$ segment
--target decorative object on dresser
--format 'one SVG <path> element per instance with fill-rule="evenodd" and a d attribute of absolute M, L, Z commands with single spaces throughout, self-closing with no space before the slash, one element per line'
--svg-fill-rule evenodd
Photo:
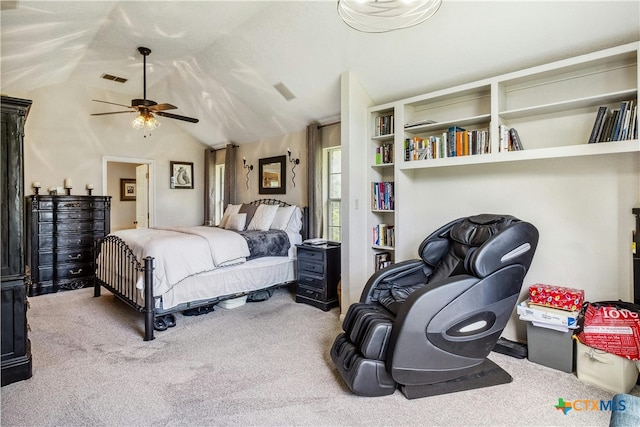
<path fill-rule="evenodd" d="M 28 337 L 27 312 L 27 296 L 28 276 L 25 265 L 24 228 L 24 198 L 23 147 L 24 124 L 32 102 L 33 101 L 1 96 L 1 120 L 2 124 L 1 151 L 1 168 L 3 172 L 3 188 L 1 203 L 2 238 L 1 269 L 1 305 L 0 309 L 1 321 L 1 386 L 30 378 L 32 374 L 32 361 L 30 341 Z M 34 190 L 38 188 L 40 184 L 36 182 L 33 186 Z"/>
<path fill-rule="evenodd" d="M 333 307 L 338 305 L 337 285 L 341 277 L 341 248 L 339 243 L 328 242 L 324 244 L 307 244 L 297 245 L 297 281 L 296 302 L 306 303 L 326 311 Z"/>
<path fill-rule="evenodd" d="M 33 296 L 55 292 L 61 289 L 77 289 L 93 285 L 94 270 L 93 241 L 107 235 L 110 230 L 110 196 L 52 196 L 34 195 L 27 198 L 28 262 L 31 268 L 32 283 L 29 295 Z"/>

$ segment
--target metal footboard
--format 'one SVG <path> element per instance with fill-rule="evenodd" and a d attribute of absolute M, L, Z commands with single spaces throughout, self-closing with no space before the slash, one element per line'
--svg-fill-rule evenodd
<path fill-rule="evenodd" d="M 147 257 L 140 262 L 125 242 L 117 236 L 109 235 L 104 238 L 96 240 L 94 247 L 95 262 L 96 268 L 94 282 L 94 297 L 99 297 L 101 293 L 101 286 L 113 293 L 117 298 L 136 310 L 145 314 L 145 326 L 144 341 L 154 340 L 155 300 L 153 294 L 153 257 Z M 144 303 L 139 302 L 139 291 L 136 286 L 141 274 L 143 275 L 144 285 Z"/>

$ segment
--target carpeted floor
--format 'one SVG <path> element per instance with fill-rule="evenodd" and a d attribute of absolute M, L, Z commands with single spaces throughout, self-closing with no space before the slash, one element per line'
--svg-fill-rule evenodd
<path fill-rule="evenodd" d="M 613 394 L 582 382 L 576 376 L 493 352 L 490 358 L 509 372 L 515 380 L 509 384 L 408 401 L 399 391 L 388 397 L 366 398 L 353 395 L 339 377 L 329 356 L 329 349 L 341 327 L 337 308 L 327 313 L 305 304 L 297 304 L 288 289 L 279 289 L 270 300 L 228 310 L 220 308 L 206 315 L 193 317 L 177 316 L 177 326 L 164 332 L 157 332 L 155 341 L 142 341 L 143 321 L 142 315 L 126 307 L 105 291 L 101 298 L 93 298 L 91 288 L 30 298 L 29 321 L 33 360 L 33 378 L 1 388 L 1 425 L 6 426 L 113 426 L 296 425 L 428 426 L 513 425 L 606 426 L 611 414 L 605 411 L 569 411 L 566 415 L 554 407 L 559 400 L 610 400 Z M 640 394 L 637 386 L 631 393 Z"/>

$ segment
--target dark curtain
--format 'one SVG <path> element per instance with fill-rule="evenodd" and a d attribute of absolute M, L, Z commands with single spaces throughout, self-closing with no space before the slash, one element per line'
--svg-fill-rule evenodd
<path fill-rule="evenodd" d="M 311 123 L 307 128 L 307 156 L 308 162 L 307 175 L 308 191 L 308 210 L 309 214 L 308 223 L 308 231 L 307 235 L 309 238 L 322 237 L 323 229 L 323 218 L 322 211 L 323 207 L 322 192 L 322 148 L 321 131 L 318 123 Z"/>
<path fill-rule="evenodd" d="M 204 195 L 204 225 L 213 225 L 214 217 L 214 201 L 213 199 L 215 187 L 215 149 L 207 148 L 204 155 L 204 178 L 205 182 Z"/>
<path fill-rule="evenodd" d="M 231 144 L 227 144 L 225 152 L 224 184 L 224 201 L 223 212 L 228 204 L 236 204 L 236 151 L 237 145 Z"/>

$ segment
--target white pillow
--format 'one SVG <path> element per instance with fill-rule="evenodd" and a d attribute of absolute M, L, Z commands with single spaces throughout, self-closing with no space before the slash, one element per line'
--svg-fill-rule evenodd
<path fill-rule="evenodd" d="M 224 228 L 226 229 L 238 231 L 243 231 L 245 227 L 246 219 L 246 213 L 237 213 L 231 215 L 226 223 Z"/>
<path fill-rule="evenodd" d="M 278 207 L 277 212 L 274 218 L 270 228 L 280 230 L 286 230 L 287 226 L 296 207 L 297 206 L 289 206 L 285 207 Z"/>
<path fill-rule="evenodd" d="M 261 204 L 257 208 L 253 217 L 251 221 L 247 227 L 247 230 L 254 230 L 267 231 L 270 227 L 276 214 L 278 209 L 278 205 L 270 205 Z"/>
<path fill-rule="evenodd" d="M 241 206 L 242 205 L 235 205 L 229 204 L 226 209 L 220 222 L 219 225 L 220 228 L 226 228 L 227 221 L 228 221 L 231 215 L 236 214 L 238 213 Z"/>
<path fill-rule="evenodd" d="M 300 233 L 302 229 L 303 223 L 302 217 L 303 217 L 301 208 L 296 207 L 294 213 L 291 217 L 284 231 L 289 232 L 296 233 Z"/>

